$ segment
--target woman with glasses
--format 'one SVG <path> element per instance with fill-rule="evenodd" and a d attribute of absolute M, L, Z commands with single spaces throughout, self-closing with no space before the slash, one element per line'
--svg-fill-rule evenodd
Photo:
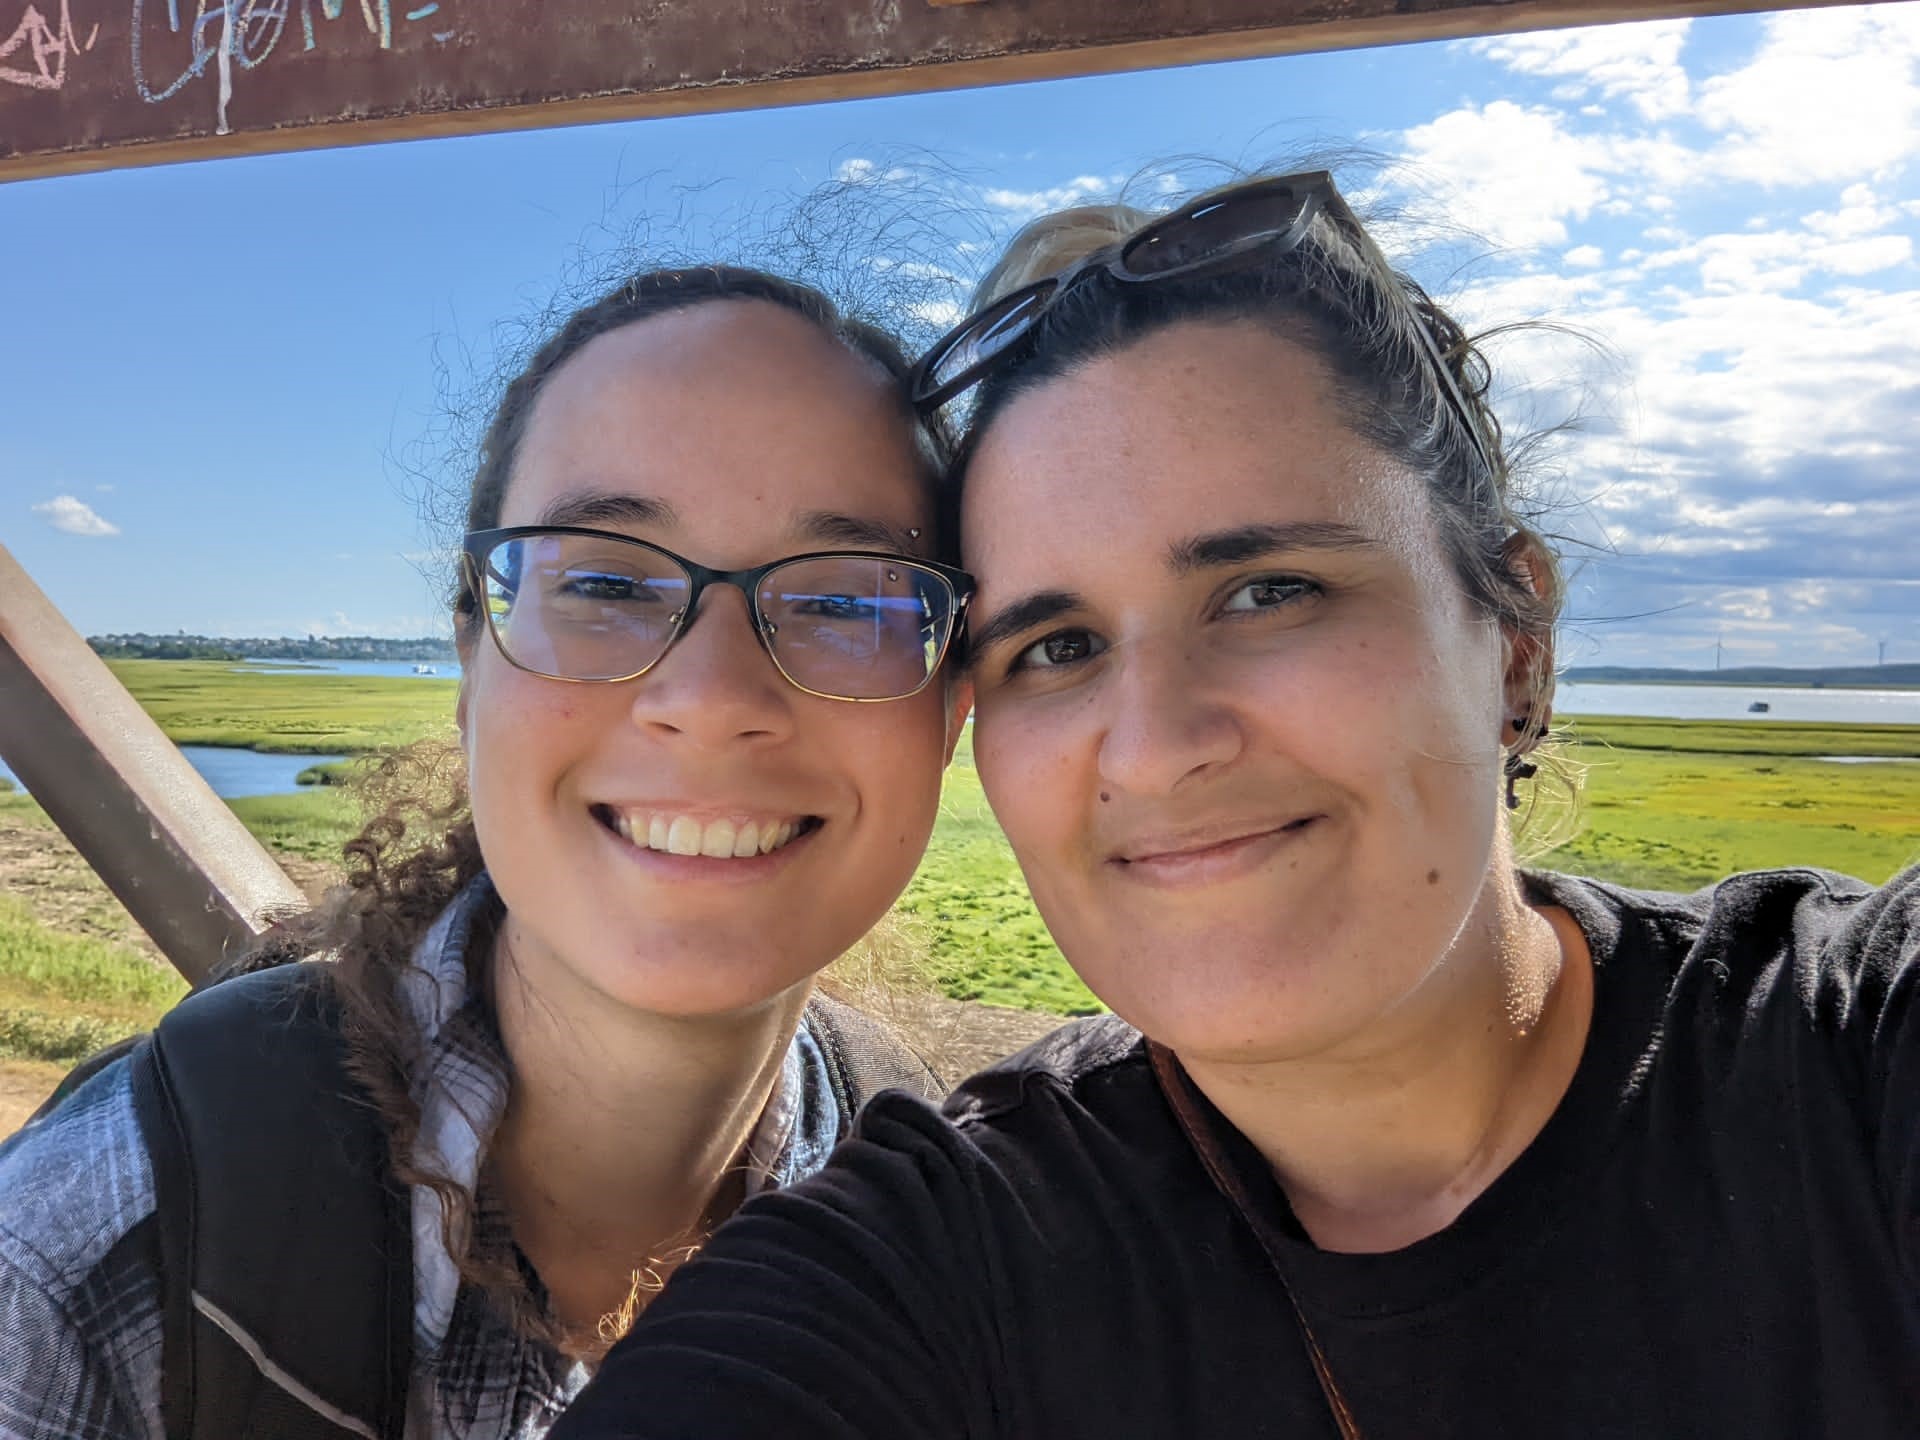
<path fill-rule="evenodd" d="M 944 663 L 972 584 L 947 563 L 933 486 L 947 457 L 942 428 L 911 409 L 898 344 L 805 286 L 749 270 L 705 268 L 644 273 L 569 318 L 506 389 L 479 451 L 452 610 L 463 671 L 456 705 L 464 782 L 451 797 L 409 794 L 348 847 L 348 883 L 327 909 L 276 936 L 280 953 L 325 958 L 349 1071 L 383 1127 L 385 1161 L 364 1185 L 402 1187 L 399 1347 L 370 1357 L 396 1370 L 405 1393 L 378 1416 L 348 1409 L 313 1377 L 360 1332 L 388 1323 L 377 1293 L 344 1324 L 302 1295 L 266 1296 L 297 1337 L 289 1353 L 171 1263 L 140 1095 L 126 1059 L 105 1067 L 0 1151 L 0 1433 L 10 1437 L 347 1434 L 505 1439 L 541 1435 L 662 1278 L 745 1198 L 816 1170 L 867 1092 L 887 1084 L 938 1094 L 925 1062 L 871 1020 L 813 994 L 815 978 L 886 913 L 922 857 L 968 701 Z M 317 967 L 301 965 L 228 980 L 182 1006 L 194 1009 Z M 176 1346 L 169 1306 L 182 1306 L 198 1349 Z M 325 1249 L 322 1234 L 274 1242 Z"/>
<path fill-rule="evenodd" d="M 957 495 L 964 555 L 980 585 L 969 620 L 977 767 L 1044 917 L 1072 965 L 1115 1014 L 1075 1025 L 961 1086 L 946 1111 L 883 1098 L 820 1176 L 746 1207 L 613 1354 L 556 1435 L 567 1440 L 778 1433 L 786 1437 L 1557 1436 L 1896 1437 L 1920 1423 L 1920 872 L 1876 888 L 1814 869 L 1737 876 L 1689 897 L 1517 869 L 1508 827 L 1549 726 L 1560 574 L 1512 487 L 1483 359 L 1454 323 L 1383 258 L 1323 174 L 1234 185 L 1167 217 L 1083 210 L 1036 221 L 988 279 L 983 305 L 917 367 L 923 404 L 974 394 Z"/>

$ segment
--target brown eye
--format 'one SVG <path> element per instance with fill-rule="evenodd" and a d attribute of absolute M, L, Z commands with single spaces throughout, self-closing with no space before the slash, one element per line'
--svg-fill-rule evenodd
<path fill-rule="evenodd" d="M 1041 670 L 1067 667 L 1089 659 L 1105 647 L 1092 633 L 1084 630 L 1068 630 L 1054 633 L 1024 649 L 1013 661 L 1010 670 Z"/>
<path fill-rule="evenodd" d="M 1242 585 L 1229 594 L 1221 609 L 1230 612 L 1244 612 L 1279 608 L 1319 592 L 1319 587 L 1311 582 L 1292 577 L 1276 576 L 1260 578 Z"/>

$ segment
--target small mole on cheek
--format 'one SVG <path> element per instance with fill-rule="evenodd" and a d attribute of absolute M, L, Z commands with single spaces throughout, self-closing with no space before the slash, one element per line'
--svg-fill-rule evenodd
<path fill-rule="evenodd" d="M 1102 791 L 1099 795 L 1099 799 L 1101 803 L 1110 803 L 1111 797 L 1109 792 Z"/>
<path fill-rule="evenodd" d="M 1438 884 L 1440 879 L 1440 872 L 1436 869 L 1430 869 L 1427 874 L 1426 881 L 1430 886 Z"/>

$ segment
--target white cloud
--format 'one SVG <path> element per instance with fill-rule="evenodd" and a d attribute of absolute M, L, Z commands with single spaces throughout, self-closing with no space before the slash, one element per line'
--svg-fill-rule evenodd
<path fill-rule="evenodd" d="M 71 495 L 60 495 L 49 501 L 35 504 L 31 508 L 33 513 L 42 517 L 53 529 L 72 535 L 97 538 L 114 536 L 120 533 L 119 527 L 106 520 L 84 502 Z"/>
<path fill-rule="evenodd" d="M 1568 265 L 1580 268 L 1591 268 L 1603 264 L 1605 259 L 1604 253 L 1599 247 L 1592 245 L 1581 245 L 1569 250 L 1561 258 Z"/>
<path fill-rule="evenodd" d="M 1564 245 L 1569 239 L 1568 225 L 1615 206 L 1622 215 L 1648 208 L 1650 194 L 1687 184 L 1698 170 L 1697 157 L 1674 141 L 1653 135 L 1589 135 L 1571 130 L 1562 111 L 1501 100 L 1486 105 L 1461 107 L 1405 132 L 1402 143 L 1416 178 L 1439 193 L 1435 197 L 1503 247 L 1522 249 Z"/>
<path fill-rule="evenodd" d="M 967 313 L 966 306 L 958 299 L 930 299 L 907 303 L 907 311 L 913 318 L 942 331 L 952 328 Z"/>
<path fill-rule="evenodd" d="M 1626 99 L 1646 120 L 1659 120 L 1685 113 L 1691 100 L 1690 80 L 1679 59 L 1691 22 L 1680 20 L 1534 33 L 1470 42 L 1470 48 L 1518 73 L 1563 80 L 1555 97 L 1578 102 L 1597 92 L 1606 99 Z M 1603 115 L 1601 106 L 1587 105 L 1582 114 Z"/>
<path fill-rule="evenodd" d="M 1060 185 L 1028 190 L 990 187 L 981 193 L 981 200 L 991 208 L 1005 212 L 1023 221 L 1057 209 L 1109 200 L 1115 197 L 1125 183 L 1124 177 L 1082 175 Z"/>
<path fill-rule="evenodd" d="M 1749 64 L 1702 82 L 1697 117 L 1724 138 L 1713 154 L 1717 172 L 1769 186 L 1799 185 L 1889 174 L 1920 152 L 1920 6 L 1901 4 L 1832 11 L 1789 12 L 1767 18 L 1762 45 Z"/>
<path fill-rule="evenodd" d="M 900 183 L 921 178 L 912 169 L 902 166 L 883 166 L 868 157 L 851 157 L 837 164 L 833 173 L 836 181 L 850 185 L 875 185 Z"/>

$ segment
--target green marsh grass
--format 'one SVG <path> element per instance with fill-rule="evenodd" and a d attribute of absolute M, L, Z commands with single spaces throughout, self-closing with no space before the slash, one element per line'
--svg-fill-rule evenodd
<path fill-rule="evenodd" d="M 1586 770 L 1585 794 L 1575 837 L 1533 863 L 1651 888 L 1690 890 L 1737 870 L 1815 864 L 1878 882 L 1920 859 L 1920 763 L 1830 764 L 1810 757 L 1833 754 L 1920 757 L 1920 727 L 1572 717 L 1566 727 L 1582 741 L 1573 756 Z M 985 802 L 965 740 L 949 773 L 929 854 L 898 907 L 928 947 L 934 981 L 950 997 L 1062 1014 L 1099 1007 L 1061 958 L 1035 913 L 1016 863 Z M 324 675 L 256 675 L 220 663 L 128 661 L 113 666 L 175 740 L 294 751 L 360 752 L 442 730 L 451 716 L 453 682 Z M 271 849 L 330 862 L 359 823 L 359 804 L 352 789 L 322 786 L 297 794 L 234 801 L 235 812 Z M 24 796 L 0 796 L 0 816 L 40 813 Z M 18 930 L 18 915 L 0 911 L 0 930 Z"/>
<path fill-rule="evenodd" d="M 451 727 L 457 681 L 312 673 L 277 674 L 224 662 L 126 660 L 109 662 L 109 666 L 175 743 L 236 747 L 283 753 L 359 753 L 399 745 Z"/>
<path fill-rule="evenodd" d="M 0 1058 L 70 1062 L 122 1037 L 147 1029 L 187 990 L 178 974 L 123 946 L 56 930 L 37 921 L 21 902 L 0 895 Z"/>

